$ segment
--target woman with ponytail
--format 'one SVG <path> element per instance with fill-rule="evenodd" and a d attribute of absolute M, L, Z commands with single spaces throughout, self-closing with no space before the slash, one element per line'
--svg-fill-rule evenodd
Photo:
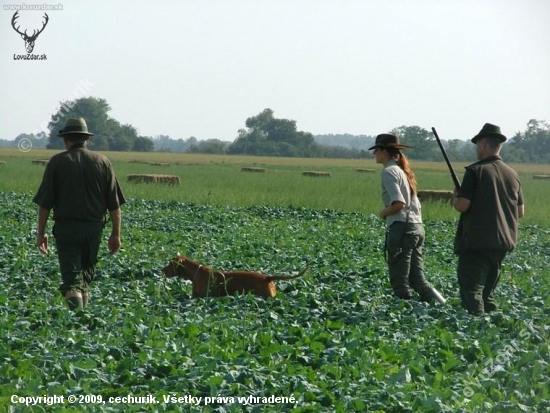
<path fill-rule="evenodd" d="M 382 164 L 383 168 L 381 173 L 382 189 L 382 200 L 385 206 L 379 213 L 380 218 L 385 219 L 387 224 L 386 241 L 386 258 L 388 266 L 390 282 L 395 295 L 401 299 L 413 299 L 413 290 L 419 294 L 422 301 L 430 301 L 434 298 L 443 303 L 443 297 L 425 280 L 422 252 L 425 236 L 424 227 L 422 221 L 421 206 L 417 196 L 417 183 L 407 157 L 401 150 L 413 147 L 399 143 L 398 136 L 391 134 L 381 134 L 376 137 L 375 145 L 368 149 L 373 151 L 377 163 Z"/>

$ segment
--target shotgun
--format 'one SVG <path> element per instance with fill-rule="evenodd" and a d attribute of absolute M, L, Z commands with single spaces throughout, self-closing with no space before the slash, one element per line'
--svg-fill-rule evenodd
<path fill-rule="evenodd" d="M 460 190 L 460 183 L 456 174 L 452 167 L 446 152 L 445 151 L 435 128 L 431 127 L 432 131 L 434 135 L 442 153 L 450 172 L 452 180 L 453 180 L 455 187 L 457 191 Z"/>
<path fill-rule="evenodd" d="M 446 299 L 442 296 L 440 292 L 432 286 L 431 288 L 433 296 L 439 303 L 444 304 L 446 303 Z"/>

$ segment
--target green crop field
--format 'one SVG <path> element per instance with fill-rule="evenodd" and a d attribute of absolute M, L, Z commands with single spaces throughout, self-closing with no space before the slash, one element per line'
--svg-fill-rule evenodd
<path fill-rule="evenodd" d="M 393 299 L 382 254 L 385 227 L 375 214 L 381 209 L 379 175 L 380 165 L 364 160 L 289 159 L 170 154 L 108 153 L 129 202 L 123 208 L 123 250 L 111 257 L 103 244 L 90 308 L 76 314 L 68 312 L 57 290 L 60 279 L 54 245 L 48 256 L 40 255 L 34 245 L 36 233 L 36 206 L 31 202 L 45 167 L 31 161 L 50 158 L 54 152 L 34 149 L 26 153 L 0 149 L 0 212 L 0 412 L 84 411 L 295 412 L 544 412 L 550 410 L 550 341 L 547 323 L 550 313 L 550 226 L 548 222 L 550 181 L 533 179 L 533 174 L 550 174 L 548 165 L 514 165 L 523 180 L 526 202 L 526 218 L 521 222 L 519 247 L 507 257 L 496 297 L 501 310 L 478 319 L 465 314 L 459 305 L 452 245 L 457 215 L 447 203 L 423 204 L 426 230 L 425 264 L 428 278 L 449 300 L 443 305 Z M 272 274 L 291 274 L 310 266 L 304 278 L 277 282 L 278 297 L 268 300 L 250 296 L 192 299 L 189 281 L 162 278 L 160 270 L 176 253 L 185 254 L 215 268 L 260 270 Z M 444 164 L 412 162 L 421 189 L 451 189 L 451 181 Z M 180 185 L 127 183 L 128 174 L 166 174 L 180 177 Z M 302 176 L 303 171 L 329 171 L 330 177 Z M 48 405 L 53 395 L 64 396 L 64 403 Z M 265 172 L 240 172 L 243 167 L 265 168 Z M 146 404 L 129 403 L 128 396 L 145 399 Z M 356 169 L 374 169 L 374 173 L 360 172 Z"/>

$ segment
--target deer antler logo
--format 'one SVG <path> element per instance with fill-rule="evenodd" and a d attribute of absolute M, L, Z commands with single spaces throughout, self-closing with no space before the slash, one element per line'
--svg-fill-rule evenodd
<path fill-rule="evenodd" d="M 20 26 L 16 27 L 15 28 L 16 20 L 18 17 L 18 11 L 16 11 L 12 18 L 12 26 L 17 33 L 19 33 L 25 42 L 25 46 L 28 54 L 32 53 L 34 48 L 35 42 L 39 34 L 43 31 L 47 24 L 49 20 L 48 16 L 45 12 L 45 21 L 42 28 L 38 32 L 34 29 L 32 36 L 27 36 L 27 29 L 23 34 L 19 29 Z"/>

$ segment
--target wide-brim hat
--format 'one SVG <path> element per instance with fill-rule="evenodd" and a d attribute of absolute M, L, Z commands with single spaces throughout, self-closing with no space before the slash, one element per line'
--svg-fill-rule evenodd
<path fill-rule="evenodd" d="M 409 148 L 414 149 L 414 147 L 407 145 L 399 143 L 399 137 L 393 134 L 380 134 L 376 136 L 375 145 L 367 149 L 370 150 L 377 148 L 393 148 L 400 149 Z"/>
<path fill-rule="evenodd" d="M 501 143 L 506 141 L 507 137 L 501 133 L 500 127 L 489 123 L 486 123 L 478 134 L 471 139 L 471 143 L 476 143 L 478 139 L 485 137 L 494 137 L 498 139 Z"/>
<path fill-rule="evenodd" d="M 90 136 L 94 136 L 93 133 L 88 132 L 88 128 L 86 122 L 83 118 L 68 118 L 63 128 L 59 130 L 58 136 L 63 136 L 69 134 L 80 134 Z"/>

